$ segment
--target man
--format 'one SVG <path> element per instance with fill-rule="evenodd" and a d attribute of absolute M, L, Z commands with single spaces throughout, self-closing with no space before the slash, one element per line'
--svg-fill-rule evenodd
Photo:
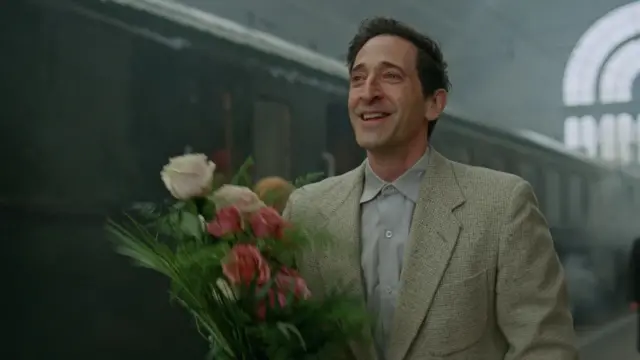
<path fill-rule="evenodd" d="M 367 151 L 367 160 L 355 170 L 296 190 L 291 196 L 284 216 L 296 222 L 325 229 L 337 240 L 337 248 L 308 254 L 300 264 L 314 294 L 319 297 L 337 278 L 349 284 L 378 318 L 371 345 L 354 344 L 350 349 L 357 359 L 414 360 L 440 359 L 491 360 L 562 360 L 577 359 L 572 321 L 567 299 L 565 281 L 546 222 L 539 210 L 531 186 L 519 177 L 482 168 L 468 166 L 450 161 L 428 146 L 436 121 L 446 105 L 449 83 L 442 55 L 435 42 L 395 20 L 378 18 L 363 23 L 351 43 L 348 52 L 350 87 L 348 103 L 350 119 L 358 144 Z"/>

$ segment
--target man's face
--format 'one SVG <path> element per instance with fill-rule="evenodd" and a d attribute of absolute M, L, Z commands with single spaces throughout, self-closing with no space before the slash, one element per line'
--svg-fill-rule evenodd
<path fill-rule="evenodd" d="M 424 99 L 416 65 L 417 57 L 417 49 L 411 42 L 399 37 L 388 35 L 380 35 L 369 40 L 357 54 L 351 72 L 349 97 L 348 102 L 350 119 L 359 145 L 369 151 L 397 148 L 412 142 L 418 136 L 427 137 L 427 119 L 436 118 L 439 112 L 433 116 L 433 102 L 431 97 Z"/>

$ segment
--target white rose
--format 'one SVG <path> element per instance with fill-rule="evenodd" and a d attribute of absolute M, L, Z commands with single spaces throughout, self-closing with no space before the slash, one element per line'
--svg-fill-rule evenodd
<path fill-rule="evenodd" d="M 246 187 L 231 185 L 224 185 L 213 193 L 212 198 L 218 209 L 230 206 L 236 206 L 240 212 L 245 214 L 254 212 L 261 208 L 266 206 L 252 190 Z"/>
<path fill-rule="evenodd" d="M 228 283 L 227 281 L 221 278 L 218 278 L 215 285 L 216 287 L 219 291 L 213 291 L 214 299 L 215 297 L 217 301 L 221 301 L 219 293 L 227 299 L 232 300 L 236 300 L 235 292 L 234 291 Z"/>
<path fill-rule="evenodd" d="M 189 154 L 171 158 L 168 163 L 161 172 L 161 177 L 166 187 L 175 198 L 181 200 L 187 200 L 196 197 L 206 196 L 211 192 L 213 184 L 213 177 L 216 165 L 203 154 Z"/>

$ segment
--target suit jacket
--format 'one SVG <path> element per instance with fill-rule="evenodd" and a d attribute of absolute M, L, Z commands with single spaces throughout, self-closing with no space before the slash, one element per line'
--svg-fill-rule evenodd
<path fill-rule="evenodd" d="M 568 304 L 564 274 L 553 245 L 549 230 L 530 185 L 518 176 L 452 162 L 434 151 L 421 186 L 420 197 L 414 212 L 401 277 L 401 285 L 386 360 L 423 360 L 436 359 L 465 360 L 573 360 L 578 358 L 572 318 Z M 364 164 L 349 172 L 296 190 L 290 199 L 284 216 L 304 226 L 328 231 L 337 241 L 333 248 L 315 250 L 305 255 L 301 263 L 301 270 L 315 296 L 319 296 L 338 279 L 350 286 L 350 290 L 364 299 L 363 282 L 360 264 L 360 211 L 359 200 L 363 189 Z M 372 344 L 352 344 L 351 349 L 357 360 L 369 360 L 377 358 Z"/>

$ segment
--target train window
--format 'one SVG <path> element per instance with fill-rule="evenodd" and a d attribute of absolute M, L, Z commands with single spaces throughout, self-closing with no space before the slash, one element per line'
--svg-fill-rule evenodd
<path fill-rule="evenodd" d="M 452 146 L 450 149 L 450 158 L 451 160 L 465 164 L 470 164 L 471 162 L 471 158 L 470 153 L 468 149 L 462 146 Z"/>
<path fill-rule="evenodd" d="M 469 139 L 466 135 L 461 134 L 454 130 L 442 129 L 442 132 L 438 132 L 438 135 L 431 139 L 431 143 L 438 151 L 449 159 L 453 161 L 465 164 L 472 164 L 471 154 L 468 147 L 473 147 L 476 151 L 477 154 L 479 150 L 474 148 L 472 139 Z"/>
<path fill-rule="evenodd" d="M 484 151 L 483 152 L 479 151 L 475 151 L 473 155 L 472 164 L 476 166 L 486 167 L 487 168 L 491 168 L 490 164 L 491 156 L 490 152 Z"/>
<path fill-rule="evenodd" d="M 502 171 L 506 171 L 506 161 L 502 158 L 496 156 L 492 156 L 489 160 L 489 167 L 495 170 Z"/>
<path fill-rule="evenodd" d="M 584 212 L 583 206 L 582 195 L 583 179 L 573 174 L 570 179 L 569 186 L 569 214 L 571 222 L 578 222 L 582 220 L 582 216 Z"/>
<path fill-rule="evenodd" d="M 520 164 L 519 174 L 526 180 L 530 183 L 535 190 L 539 190 L 539 178 L 538 180 L 539 175 L 537 169 L 532 165 L 524 163 Z"/>
<path fill-rule="evenodd" d="M 210 159 L 216 163 L 216 170 L 215 175 L 218 181 L 228 182 L 232 177 L 234 173 L 233 164 L 233 155 L 235 152 L 233 134 L 233 99 L 231 94 L 223 88 L 217 87 L 211 90 L 213 94 L 211 103 L 207 103 L 204 111 L 207 119 L 211 120 L 212 125 L 204 128 L 206 132 L 208 141 L 207 149 L 211 151 Z"/>
<path fill-rule="evenodd" d="M 561 205 L 564 199 L 561 199 L 560 184 L 560 177 L 558 173 L 552 170 L 546 173 L 545 180 L 545 214 L 552 227 L 561 222 Z"/>
<path fill-rule="evenodd" d="M 181 119 L 189 121 L 183 121 L 180 127 L 186 139 L 183 145 L 189 145 L 194 151 L 206 153 L 216 164 L 216 178 L 220 181 L 229 181 L 234 173 L 234 165 L 238 160 L 233 159 L 236 152 L 233 135 L 235 126 L 242 128 L 242 124 L 233 121 L 234 113 L 234 103 L 241 98 L 233 95 L 233 89 L 224 78 L 224 73 L 228 68 L 220 66 L 211 66 L 211 62 L 218 64 L 206 55 L 194 54 L 188 57 L 185 55 L 181 58 L 182 62 L 178 86 L 175 91 L 181 95 L 182 102 L 179 108 L 182 113 Z M 246 157 L 250 152 L 251 143 L 246 145 L 247 149 L 241 156 Z M 175 129 L 171 128 L 172 134 L 176 133 Z"/>
<path fill-rule="evenodd" d="M 346 172 L 358 166 L 364 160 L 365 154 L 363 149 L 359 147 L 355 140 L 355 136 L 348 117 L 348 111 L 345 104 L 341 103 L 333 103 L 328 106 L 326 116 L 327 116 L 326 141 L 325 148 L 331 155 L 332 159 L 325 159 L 327 168 L 326 172 L 328 176 L 332 175 L 330 169 L 334 172 L 335 176 Z M 333 161 L 333 164 L 328 163 Z"/>
<path fill-rule="evenodd" d="M 593 200 L 592 198 L 592 194 L 594 186 L 594 183 L 587 178 L 583 179 L 583 185 L 581 188 L 581 192 L 582 200 L 581 205 L 582 205 L 581 209 L 581 213 L 583 217 L 587 221 L 589 221 L 590 214 Z"/>
<path fill-rule="evenodd" d="M 253 157 L 255 160 L 255 176 L 259 179 L 268 176 L 280 176 L 285 178 L 289 178 L 290 172 L 290 131 L 291 119 L 289 108 L 283 104 L 271 101 L 261 100 L 254 103 L 253 116 Z"/>

